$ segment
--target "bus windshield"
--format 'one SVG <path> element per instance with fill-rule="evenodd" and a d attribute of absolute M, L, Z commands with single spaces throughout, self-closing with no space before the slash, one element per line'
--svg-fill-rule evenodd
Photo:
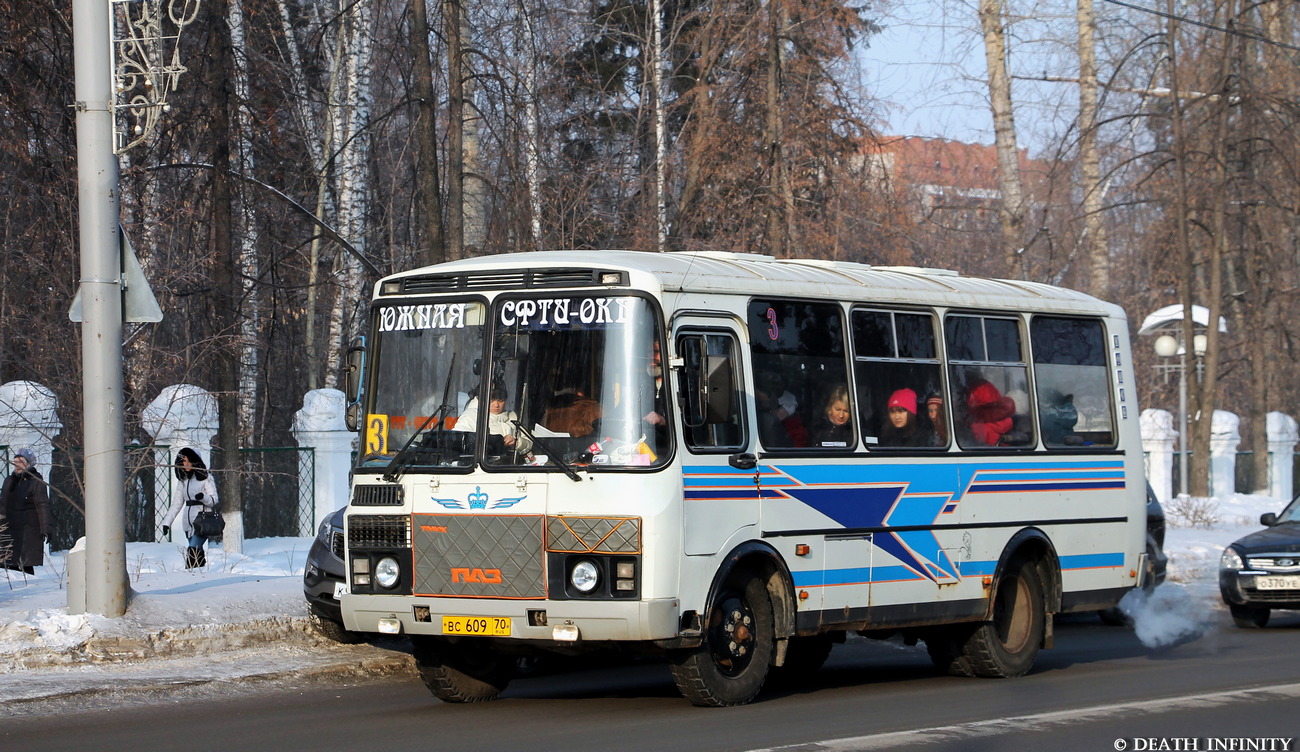
<path fill-rule="evenodd" d="M 484 385 L 489 406 L 488 416 L 473 415 L 485 432 L 484 464 L 491 466 L 645 467 L 663 464 L 669 455 L 667 388 L 653 308 L 645 299 L 631 296 L 604 296 L 558 295 L 554 297 L 500 300 L 495 303 L 491 384 Z"/>
<path fill-rule="evenodd" d="M 377 309 L 372 385 L 364 432 L 365 446 L 359 457 L 359 467 L 370 469 L 387 468 L 400 451 L 403 468 L 426 466 L 472 467 L 476 434 L 451 431 L 468 403 L 479 380 L 476 374 L 483 362 L 486 306 L 482 303 L 465 301 L 383 306 Z"/>

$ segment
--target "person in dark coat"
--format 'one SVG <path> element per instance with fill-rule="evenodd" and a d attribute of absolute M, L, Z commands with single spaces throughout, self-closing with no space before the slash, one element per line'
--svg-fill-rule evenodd
<path fill-rule="evenodd" d="M 851 420 L 850 402 L 847 388 L 843 385 L 835 385 L 829 393 L 822 417 L 814 422 L 812 429 L 812 439 L 815 446 L 848 448 L 854 446 L 854 438 Z"/>
<path fill-rule="evenodd" d="M 164 536 L 170 535 L 170 526 L 183 511 L 182 523 L 188 546 L 185 552 L 185 567 L 189 569 L 206 566 L 206 557 L 204 549 L 207 539 L 196 532 L 193 523 L 198 514 L 205 510 L 216 510 L 218 506 L 217 488 L 202 459 L 194 449 L 186 447 L 178 452 L 175 471 L 178 482 L 173 488 L 172 503 L 164 518 L 163 531 Z"/>
<path fill-rule="evenodd" d="M 15 452 L 12 462 L 15 468 L 0 487 L 0 510 L 4 515 L 5 531 L 0 534 L 0 560 L 8 568 L 34 575 L 34 567 L 43 565 L 44 542 L 49 539 L 51 522 L 50 505 L 47 484 L 35 466 L 35 456 L 31 449 L 23 448 Z"/>

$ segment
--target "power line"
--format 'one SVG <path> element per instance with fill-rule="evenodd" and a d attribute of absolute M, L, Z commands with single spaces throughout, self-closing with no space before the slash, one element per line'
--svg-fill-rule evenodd
<path fill-rule="evenodd" d="M 1271 45 L 1295 51 L 1300 51 L 1300 47 L 1270 39 L 1261 35 L 1230 28 L 1225 28 L 1202 22 L 1186 17 L 1128 3 L 1121 0 L 1105 0 L 1110 3 L 1131 9 L 1182 22 L 1214 31 L 1250 39 Z"/>

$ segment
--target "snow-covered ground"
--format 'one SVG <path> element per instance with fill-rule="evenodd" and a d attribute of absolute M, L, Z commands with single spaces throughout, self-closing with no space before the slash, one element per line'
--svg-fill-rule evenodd
<path fill-rule="evenodd" d="M 220 645 L 220 634 L 256 622 L 301 628 L 306 613 L 300 582 L 311 538 L 247 539 L 243 555 L 209 549 L 207 567 L 201 570 L 184 570 L 182 545 L 132 542 L 126 547 L 129 584 L 134 593 L 127 615 L 117 620 L 94 615 L 67 615 L 65 552 L 52 552 L 33 577 L 0 569 L 0 669 L 34 663 L 22 658 L 40 652 L 64 655 L 68 663 L 95 661 L 93 638 L 115 635 L 128 653 L 133 640 L 149 643 L 153 635 L 186 633 L 196 641 L 205 639 Z M 1281 511 L 1284 501 L 1255 495 L 1238 495 L 1226 500 L 1189 499 L 1166 504 L 1168 531 L 1165 546 L 1169 559 L 1168 581 L 1146 601 L 1132 596 L 1122 605 L 1133 617 L 1138 637 L 1151 648 L 1196 638 L 1208 628 L 1222 607 L 1217 590 L 1217 563 L 1224 545 L 1259 528 L 1260 513 Z"/>
<path fill-rule="evenodd" d="M 129 585 L 133 592 L 127 614 L 119 620 L 91 614 L 68 615 L 66 552 L 52 552 L 46 556 L 45 566 L 36 568 L 34 576 L 0 568 L 0 667 L 34 651 L 69 653 L 71 661 L 94 660 L 97 656 L 83 654 L 92 637 L 110 635 L 148 639 L 155 635 L 189 629 L 193 639 L 248 623 L 300 619 L 306 616 L 301 577 L 312 538 L 267 538 L 246 540 L 244 554 L 228 554 L 219 548 L 208 548 L 206 568 L 186 571 L 183 560 L 184 546 L 170 543 L 127 543 L 126 565 Z"/>

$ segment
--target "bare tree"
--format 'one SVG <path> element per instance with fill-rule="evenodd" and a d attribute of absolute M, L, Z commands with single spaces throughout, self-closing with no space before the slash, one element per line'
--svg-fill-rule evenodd
<path fill-rule="evenodd" d="M 1025 269 L 1022 257 L 1026 250 L 1026 219 L 1009 75 L 1007 70 L 1004 16 L 1001 0 L 980 0 L 978 12 L 983 36 L 988 75 L 988 86 L 993 117 L 998 160 L 1001 197 L 999 211 L 1004 248 L 1004 260 L 1007 273 L 1014 278 L 1024 278 Z"/>

